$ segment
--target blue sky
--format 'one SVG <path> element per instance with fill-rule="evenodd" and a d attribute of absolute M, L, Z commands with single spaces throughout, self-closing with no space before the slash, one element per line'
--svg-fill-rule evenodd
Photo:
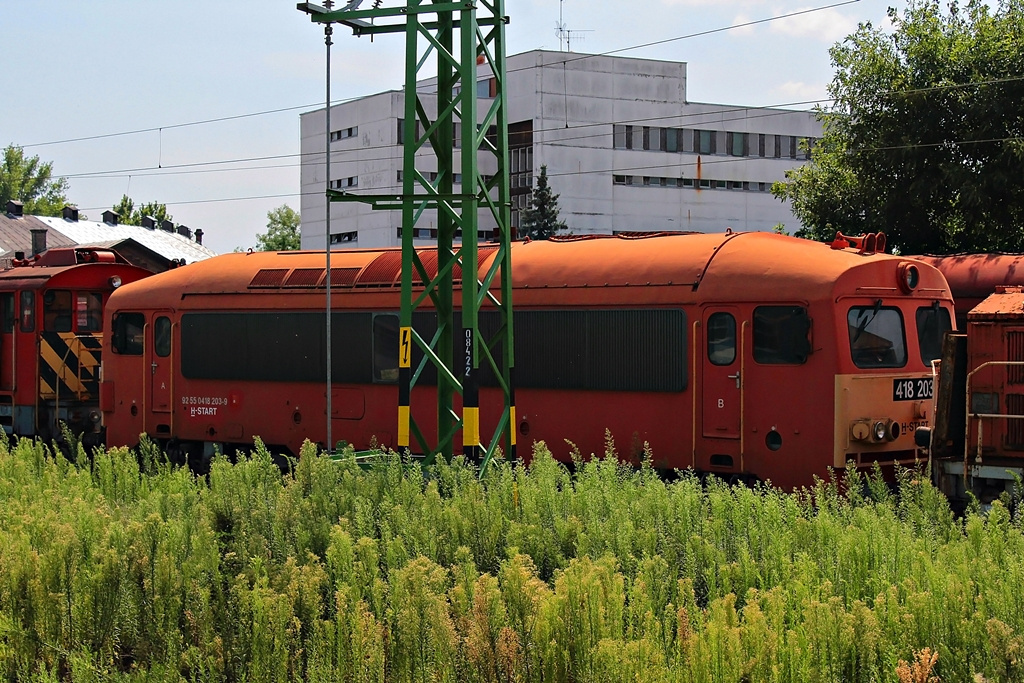
<path fill-rule="evenodd" d="M 176 222 L 205 230 L 205 243 L 219 253 L 254 245 L 256 234 L 266 229 L 266 212 L 285 203 L 299 209 L 299 112 L 318 107 L 324 100 L 324 46 L 322 29 L 295 9 L 295 0 L 224 0 L 220 2 L 119 0 L 52 0 L 48 2 L 7 2 L 1 14 L 4 37 L 0 58 L 3 88 L 0 98 L 0 145 L 22 144 L 28 153 L 54 162 L 54 173 L 70 178 L 69 198 L 94 220 L 127 193 L 135 200 L 165 202 Z M 636 3 L 587 0 L 506 0 L 509 53 L 562 48 L 555 31 L 561 9 L 563 23 L 579 37 L 572 43 L 573 52 L 600 53 L 661 41 L 659 45 L 617 52 L 627 56 L 688 62 L 688 96 L 691 101 L 756 106 L 791 105 L 823 99 L 832 73 L 827 49 L 865 21 L 887 27 L 886 9 L 894 0 L 857 0 L 820 10 L 834 2 L 809 3 L 802 0 L 646 0 Z M 332 65 L 332 99 L 351 98 L 401 86 L 404 43 L 400 37 L 356 38 L 340 26 L 335 32 Z M 802 11 L 815 10 L 796 16 L 678 40 L 669 40 Z M 229 119 L 196 125 L 182 125 L 219 118 Z M 405 3 L 383 0 L 386 7 Z"/>

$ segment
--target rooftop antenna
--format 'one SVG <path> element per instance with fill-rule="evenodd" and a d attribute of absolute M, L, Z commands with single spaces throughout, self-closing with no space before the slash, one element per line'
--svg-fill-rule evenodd
<path fill-rule="evenodd" d="M 564 0 L 559 0 L 559 19 L 555 27 L 555 32 L 559 39 L 560 51 L 571 52 L 571 42 L 574 37 L 579 40 L 583 39 L 582 33 L 591 32 L 593 30 L 569 30 L 563 20 L 563 9 Z M 562 47 L 563 41 L 565 48 Z"/>

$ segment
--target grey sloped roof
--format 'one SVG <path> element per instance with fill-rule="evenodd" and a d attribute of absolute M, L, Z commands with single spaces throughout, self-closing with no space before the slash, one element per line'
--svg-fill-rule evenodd
<path fill-rule="evenodd" d="M 184 259 L 186 263 L 204 260 L 217 254 L 213 251 L 185 236 L 159 229 L 150 229 L 140 226 L 118 224 L 114 225 L 95 221 L 72 221 L 57 217 L 33 217 L 51 229 L 51 233 L 58 233 L 76 244 L 83 245 L 98 245 L 131 239 L 167 259 Z"/>
<path fill-rule="evenodd" d="M 32 250 L 31 228 L 49 228 L 49 225 L 32 216 L 13 217 L 4 212 L 0 212 L 0 256 L 11 257 L 19 250 L 31 256 Z M 47 247 L 61 247 L 74 246 L 75 242 L 62 234 L 48 234 Z"/>

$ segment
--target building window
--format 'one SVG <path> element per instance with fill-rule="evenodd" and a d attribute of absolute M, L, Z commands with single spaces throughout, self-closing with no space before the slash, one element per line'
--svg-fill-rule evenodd
<path fill-rule="evenodd" d="M 329 188 L 339 190 L 358 186 L 358 176 L 353 176 L 351 177 L 343 178 L 331 181 Z"/>
<path fill-rule="evenodd" d="M 710 189 L 712 186 L 712 181 L 708 179 L 701 179 L 699 182 L 699 187 L 703 189 Z"/>
<path fill-rule="evenodd" d="M 627 142 L 627 128 L 625 125 L 615 124 L 613 127 L 613 149 L 625 149 Z"/>
<path fill-rule="evenodd" d="M 729 132 L 727 136 L 728 153 L 732 156 L 747 156 L 747 133 Z"/>
<path fill-rule="evenodd" d="M 613 184 L 620 185 L 627 185 L 626 180 L 627 176 L 623 175 L 613 175 Z"/>
<path fill-rule="evenodd" d="M 776 158 L 782 158 L 782 148 L 785 136 L 779 135 L 774 136 L 775 141 L 774 152 L 773 156 Z"/>
<path fill-rule="evenodd" d="M 766 134 L 758 134 L 758 157 L 765 157 L 766 141 Z"/>
<path fill-rule="evenodd" d="M 396 140 L 398 145 L 404 144 L 404 118 L 397 118 L 397 135 Z M 422 127 L 419 121 L 416 121 L 415 126 L 415 136 L 417 140 L 422 136 Z"/>
<path fill-rule="evenodd" d="M 671 128 L 663 129 L 665 141 L 664 142 L 664 149 L 668 152 L 676 152 L 680 151 L 680 131 L 677 129 Z"/>
<path fill-rule="evenodd" d="M 330 132 L 330 141 L 333 142 L 348 138 L 355 137 L 358 133 L 358 126 L 350 127 Z"/>
<path fill-rule="evenodd" d="M 699 154 L 716 154 L 716 138 L 714 131 L 704 130 L 694 130 L 694 143 L 695 151 Z"/>
<path fill-rule="evenodd" d="M 331 244 L 340 244 L 358 242 L 358 231 L 350 231 L 352 232 L 336 233 L 331 234 Z"/>

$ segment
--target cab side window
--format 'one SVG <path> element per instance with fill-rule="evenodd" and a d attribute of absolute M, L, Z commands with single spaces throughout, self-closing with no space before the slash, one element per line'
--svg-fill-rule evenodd
<path fill-rule="evenodd" d="M 67 290 L 49 290 L 43 293 L 43 313 L 44 317 L 43 328 L 45 332 L 71 332 L 73 327 L 72 302 L 72 293 Z"/>
<path fill-rule="evenodd" d="M 755 362 L 762 364 L 804 364 L 811 352 L 811 344 L 809 336 L 811 324 L 806 309 L 800 306 L 762 306 L 755 308 L 753 318 L 753 354 Z"/>
<path fill-rule="evenodd" d="M 76 301 L 77 332 L 95 332 L 102 331 L 102 293 L 82 292 L 77 294 Z"/>
<path fill-rule="evenodd" d="M 952 324 L 948 310 L 939 306 L 937 302 L 931 306 L 918 308 L 916 312 L 916 322 L 920 353 L 924 364 L 928 365 L 934 360 L 940 358 L 941 354 L 943 339 L 946 333 L 952 331 Z"/>
<path fill-rule="evenodd" d="M 15 317 L 14 304 L 14 292 L 7 292 L 5 293 L 0 293 L 0 323 L 3 333 L 12 333 L 14 330 Z"/>
<path fill-rule="evenodd" d="M 144 338 L 145 316 L 141 313 L 118 313 L 113 320 L 112 348 L 115 353 L 122 355 L 142 355 L 144 350 Z"/>
<path fill-rule="evenodd" d="M 373 382 L 389 383 L 398 381 L 399 321 L 398 315 L 388 314 L 380 314 L 373 317 Z"/>
<path fill-rule="evenodd" d="M 19 315 L 21 333 L 30 333 L 35 331 L 35 321 L 34 317 L 35 311 L 35 300 L 34 291 L 27 290 L 20 292 L 20 310 Z"/>

